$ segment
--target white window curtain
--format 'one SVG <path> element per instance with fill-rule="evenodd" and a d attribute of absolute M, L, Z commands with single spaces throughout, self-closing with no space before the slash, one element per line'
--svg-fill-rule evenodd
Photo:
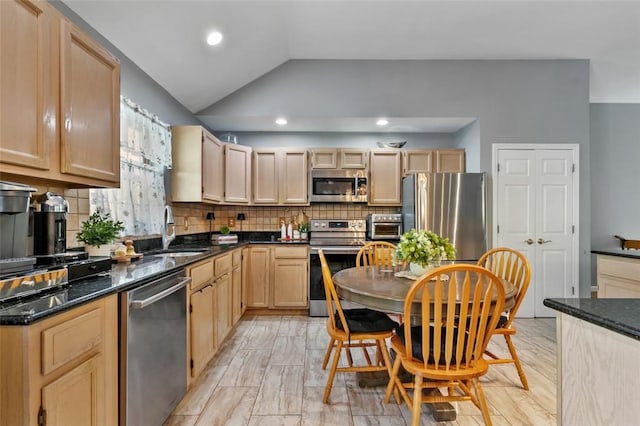
<path fill-rule="evenodd" d="M 112 218 L 122 221 L 125 227 L 124 236 L 143 236 L 161 234 L 163 229 L 163 210 L 166 200 L 164 179 L 166 170 L 171 167 L 171 133 L 169 125 L 162 122 L 154 115 L 132 101 L 121 96 L 121 122 L 120 136 L 121 140 L 120 189 L 90 189 L 90 207 L 92 213 L 98 208 L 111 213 Z"/>

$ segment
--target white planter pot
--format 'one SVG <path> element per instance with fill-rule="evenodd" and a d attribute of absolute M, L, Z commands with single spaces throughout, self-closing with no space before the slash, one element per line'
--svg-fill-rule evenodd
<path fill-rule="evenodd" d="M 85 250 L 90 257 L 110 257 L 112 249 L 114 248 L 114 244 L 106 244 L 99 246 L 91 246 L 89 245 L 85 246 Z"/>
<path fill-rule="evenodd" d="M 436 267 L 434 266 L 436 265 L 428 265 L 424 266 L 424 267 L 416 263 L 410 263 L 409 265 L 409 269 L 412 275 L 417 276 L 422 276 L 429 272 Z"/>

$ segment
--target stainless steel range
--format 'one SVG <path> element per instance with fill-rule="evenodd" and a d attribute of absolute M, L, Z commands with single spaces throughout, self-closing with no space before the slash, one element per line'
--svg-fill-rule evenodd
<path fill-rule="evenodd" d="M 358 252 L 365 243 L 366 235 L 366 220 L 358 220 L 326 219 L 318 220 L 312 219 L 310 223 L 311 236 L 310 241 L 311 252 L 310 257 L 310 267 L 309 316 L 327 316 L 328 314 L 320 261 L 317 249 L 322 249 L 332 274 L 346 268 L 355 267 L 355 259 Z"/>

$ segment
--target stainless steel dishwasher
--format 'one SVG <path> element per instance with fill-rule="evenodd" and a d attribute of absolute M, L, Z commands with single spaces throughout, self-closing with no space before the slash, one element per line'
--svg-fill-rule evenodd
<path fill-rule="evenodd" d="M 182 270 L 121 294 L 121 345 L 122 343 L 120 382 L 120 424 L 128 426 L 160 426 L 186 393 L 187 365 L 186 352 L 187 338 L 186 285 L 191 281 Z"/>

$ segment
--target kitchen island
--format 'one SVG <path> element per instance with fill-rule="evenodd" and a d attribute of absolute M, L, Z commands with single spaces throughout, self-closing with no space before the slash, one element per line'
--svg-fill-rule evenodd
<path fill-rule="evenodd" d="M 597 274 L 598 298 L 640 298 L 640 250 L 625 250 L 618 248 L 616 249 L 595 249 L 590 252 L 597 256 Z"/>
<path fill-rule="evenodd" d="M 640 299 L 545 299 L 544 305 L 561 312 L 557 317 L 558 423 L 565 425 L 625 425 L 636 424 L 640 414 L 640 406 L 637 402 L 640 398 L 640 345 Z"/>

